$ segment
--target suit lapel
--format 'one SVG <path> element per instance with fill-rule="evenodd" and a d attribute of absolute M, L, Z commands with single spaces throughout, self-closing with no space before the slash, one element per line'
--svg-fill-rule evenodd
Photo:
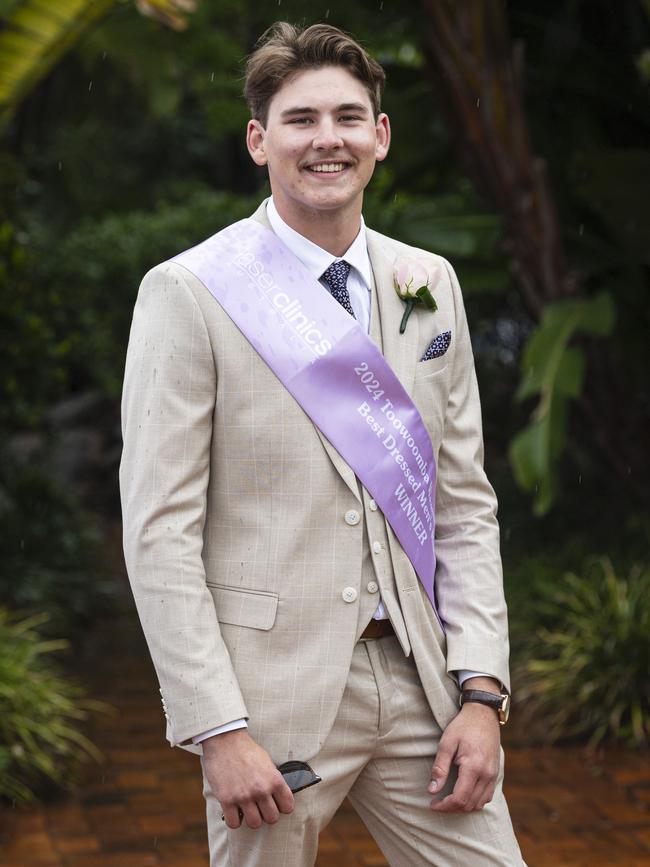
<path fill-rule="evenodd" d="M 413 314 L 410 318 L 404 335 L 399 333 L 399 327 L 404 310 L 404 305 L 395 291 L 393 284 L 393 261 L 387 254 L 383 248 L 381 237 L 371 230 L 367 230 L 368 250 L 375 280 L 377 301 L 380 319 L 384 356 L 408 393 L 411 394 L 415 377 L 419 331 L 419 318 Z"/>

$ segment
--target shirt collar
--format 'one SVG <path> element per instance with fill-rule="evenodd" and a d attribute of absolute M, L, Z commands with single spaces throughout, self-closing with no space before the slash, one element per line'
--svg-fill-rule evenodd
<path fill-rule="evenodd" d="M 325 270 L 335 261 L 339 258 L 345 259 L 356 271 L 367 288 L 371 288 L 371 267 L 367 248 L 366 229 L 362 215 L 360 219 L 360 228 L 356 238 L 342 257 L 336 257 L 300 234 L 290 227 L 279 215 L 272 198 L 267 201 L 267 216 L 274 232 L 315 278 L 319 279 Z"/>

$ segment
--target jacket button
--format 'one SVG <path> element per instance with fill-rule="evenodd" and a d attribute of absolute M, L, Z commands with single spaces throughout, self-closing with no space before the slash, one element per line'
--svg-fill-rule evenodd
<path fill-rule="evenodd" d="M 377 593 L 379 588 L 377 583 L 373 581 L 370 581 L 367 585 L 367 591 L 372 594 Z"/>
<path fill-rule="evenodd" d="M 375 554 L 380 554 L 382 550 L 382 546 L 380 542 L 375 540 L 372 544 L 372 549 Z"/>
<path fill-rule="evenodd" d="M 344 517 L 347 524 L 353 526 L 358 524 L 360 520 L 360 515 L 358 511 L 352 509 L 347 511 Z"/>
<path fill-rule="evenodd" d="M 356 600 L 358 595 L 357 590 L 353 587 L 346 587 L 342 592 L 342 596 L 343 600 L 347 603 L 351 603 Z"/>
<path fill-rule="evenodd" d="M 369 507 L 371 511 L 376 511 L 378 507 L 376 501 L 372 498 L 369 503 Z"/>

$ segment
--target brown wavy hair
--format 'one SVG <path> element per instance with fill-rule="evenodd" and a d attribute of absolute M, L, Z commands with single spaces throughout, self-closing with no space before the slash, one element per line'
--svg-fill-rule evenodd
<path fill-rule="evenodd" d="M 382 67 L 350 36 L 334 26 L 323 24 L 317 24 L 301 29 L 287 22 L 276 22 L 261 37 L 254 52 L 247 59 L 245 77 L 244 94 L 253 118 L 266 125 L 270 101 L 285 83 L 301 71 L 339 65 L 347 70 L 364 85 L 369 95 L 375 119 L 380 113 L 381 98 L 385 81 L 385 73 Z"/>

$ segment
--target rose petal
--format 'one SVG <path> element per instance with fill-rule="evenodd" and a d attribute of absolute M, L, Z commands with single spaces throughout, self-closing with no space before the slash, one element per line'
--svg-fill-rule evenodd
<path fill-rule="evenodd" d="M 397 283 L 401 290 L 405 290 L 407 284 L 410 276 L 410 271 L 409 260 L 402 258 L 396 264 L 394 275 Z"/>
<path fill-rule="evenodd" d="M 413 290 L 414 289 L 413 295 L 420 288 L 423 286 L 428 286 L 430 281 L 429 271 L 421 261 L 414 261 L 412 264 Z"/>

